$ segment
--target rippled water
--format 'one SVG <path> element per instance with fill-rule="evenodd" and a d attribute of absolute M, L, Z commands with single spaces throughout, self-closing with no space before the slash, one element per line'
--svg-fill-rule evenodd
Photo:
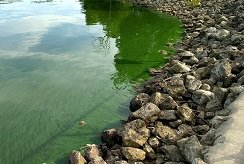
<path fill-rule="evenodd" d="M 157 52 L 162 49 L 168 50 L 169 54 L 173 51 L 164 46 L 166 42 L 174 42 L 181 37 L 180 23 L 176 18 L 161 14 L 151 12 L 114 1 L 108 0 L 85 0 L 81 1 L 73 0 L 38 0 L 34 1 L 22 0 L 0 0 L 0 135 L 0 163 L 6 164 L 51 163 L 67 163 L 67 154 L 74 149 L 79 149 L 87 143 L 100 143 L 99 135 L 103 129 L 120 125 L 119 119 L 126 119 L 128 114 L 128 104 L 133 94 L 132 86 L 141 79 L 148 77 L 147 72 L 148 68 L 159 66 L 165 62 L 165 57 Z M 78 122 L 84 120 L 87 124 L 81 127 Z"/>

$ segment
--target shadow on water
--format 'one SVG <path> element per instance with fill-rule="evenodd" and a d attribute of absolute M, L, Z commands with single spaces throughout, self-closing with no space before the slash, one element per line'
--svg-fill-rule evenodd
<path fill-rule="evenodd" d="M 144 9 L 135 7 L 128 6 L 128 4 L 120 3 L 116 1 L 107 0 L 103 1 L 97 0 L 83 0 L 86 17 L 86 21 L 88 25 L 99 24 L 103 25 L 104 30 L 108 37 L 115 38 L 116 40 L 116 47 L 118 47 L 119 51 L 114 57 L 114 61 L 117 72 L 113 76 L 115 82 L 114 85 L 117 86 L 121 84 L 125 81 L 133 84 L 139 78 L 148 78 L 147 70 L 151 67 L 157 67 L 164 64 L 167 60 L 165 57 L 174 53 L 170 48 L 164 45 L 169 42 L 173 43 L 180 39 L 181 34 L 180 23 L 176 18 L 165 15 L 161 13 L 154 12 L 150 12 Z M 160 55 L 158 51 L 162 49 L 168 50 L 169 54 L 165 56 Z M 123 80 L 119 78 L 127 77 Z M 127 9 L 131 7 L 131 11 Z M 116 82 L 120 80 L 120 84 Z"/>

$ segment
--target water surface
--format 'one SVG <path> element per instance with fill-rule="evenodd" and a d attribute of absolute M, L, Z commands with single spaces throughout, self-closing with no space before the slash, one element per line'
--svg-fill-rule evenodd
<path fill-rule="evenodd" d="M 103 128 L 116 127 L 120 125 L 119 119 L 127 119 L 129 101 L 133 95 L 133 85 L 139 81 L 148 77 L 147 71 L 149 67 L 157 67 L 165 62 L 167 56 L 162 56 L 158 51 L 165 48 L 171 55 L 173 51 L 164 45 L 168 42 L 176 42 L 180 37 L 181 30 L 180 23 L 176 18 L 165 15 L 144 10 L 114 1 L 104 0 L 84 0 L 80 2 L 76 0 L 37 0 L 33 1 L 23 0 L 0 0 L 0 162 L 5 164 L 52 163 L 67 163 L 67 153 L 74 149 L 78 150 L 88 143 L 100 143 L 99 136 Z M 84 120 L 87 124 L 81 127 L 78 122 Z"/>

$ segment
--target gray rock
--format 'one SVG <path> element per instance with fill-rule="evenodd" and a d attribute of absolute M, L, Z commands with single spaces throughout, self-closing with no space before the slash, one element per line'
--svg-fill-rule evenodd
<path fill-rule="evenodd" d="M 179 135 L 183 138 L 191 136 L 195 134 L 195 133 L 192 128 L 191 126 L 184 124 L 183 124 L 178 127 L 179 133 Z"/>
<path fill-rule="evenodd" d="M 152 94 L 150 101 L 151 102 L 158 106 L 161 110 L 171 110 L 175 108 L 177 104 L 173 99 L 172 97 L 167 94 L 163 94 L 158 92 L 154 92 L 156 93 Z"/>
<path fill-rule="evenodd" d="M 225 100 L 228 93 L 228 90 L 224 88 L 216 87 L 213 90 L 214 95 L 213 99 L 208 102 L 206 106 L 206 111 L 213 112 L 218 111 L 216 110 L 221 110 L 222 108 L 222 104 L 224 103 L 224 99 Z"/>
<path fill-rule="evenodd" d="M 150 135 L 150 133 L 149 129 L 146 128 L 146 123 L 143 121 L 139 119 L 138 119 L 124 125 L 124 127 L 122 131 L 121 130 L 122 141 L 123 139 L 123 144 L 126 146 L 136 147 L 140 147 L 144 145 L 148 139 Z"/>
<path fill-rule="evenodd" d="M 132 117 L 141 119 L 145 121 L 147 123 L 151 122 L 155 122 L 158 118 L 159 116 L 160 110 L 155 104 L 151 103 L 147 103 L 147 104 L 143 106 L 139 109 L 136 111 L 132 113 Z"/>
<path fill-rule="evenodd" d="M 130 105 L 130 109 L 131 111 L 135 111 L 142 107 L 144 105 L 149 102 L 150 98 L 150 96 L 148 94 L 144 93 L 140 93 L 137 95 L 131 100 Z"/>
<path fill-rule="evenodd" d="M 203 158 L 202 153 L 202 146 L 198 140 L 196 136 L 192 136 L 190 137 L 184 138 L 178 141 L 177 140 L 177 144 L 179 148 L 180 149 L 183 156 L 186 160 L 187 162 L 192 163 L 196 157 L 197 158 L 203 159 L 201 158 Z"/>
<path fill-rule="evenodd" d="M 190 71 L 191 70 L 190 67 L 181 62 L 177 60 L 172 60 L 174 61 L 171 61 L 170 65 L 171 65 L 170 69 L 172 73 L 176 74 L 179 73 L 185 73 Z"/>
<path fill-rule="evenodd" d="M 228 108 L 231 103 L 235 101 L 238 95 L 237 95 L 233 93 L 229 93 L 224 104 L 224 108 Z"/>
<path fill-rule="evenodd" d="M 212 92 L 203 90 L 197 90 L 193 92 L 193 96 L 192 97 L 193 101 L 197 104 L 202 105 L 206 104 L 207 102 L 213 98 L 214 94 Z"/>
<path fill-rule="evenodd" d="M 215 138 L 216 134 L 216 130 L 215 129 L 211 129 L 203 136 L 202 137 L 200 141 L 201 144 L 209 146 L 213 145 Z"/>
<path fill-rule="evenodd" d="M 131 147 L 122 147 L 121 149 L 122 153 L 126 158 L 127 159 L 133 161 L 140 161 L 144 160 L 146 156 L 146 152 L 140 149 Z"/>
<path fill-rule="evenodd" d="M 200 67 L 202 68 L 198 68 L 196 71 L 197 75 L 198 73 L 199 75 L 201 78 L 201 79 L 205 79 L 209 77 L 210 75 L 211 69 L 212 71 L 211 67 Z"/>
<path fill-rule="evenodd" d="M 84 157 L 83 157 L 79 151 L 77 151 L 73 150 L 70 155 L 69 158 L 69 163 L 72 164 L 87 164 L 87 162 Z"/>
<path fill-rule="evenodd" d="M 209 38 L 213 38 L 221 41 L 222 40 L 230 35 L 230 31 L 223 29 L 218 30 L 214 27 L 211 27 L 207 29 L 206 32 L 206 37 Z"/>
<path fill-rule="evenodd" d="M 199 158 L 195 158 L 192 163 L 193 164 L 208 164 L 206 163 L 201 159 Z"/>
<path fill-rule="evenodd" d="M 194 124 L 195 122 L 195 115 L 193 111 L 189 107 L 185 106 L 180 106 L 177 111 L 177 115 L 179 116 L 182 121 L 182 122 L 191 123 L 189 124 Z"/>
<path fill-rule="evenodd" d="M 211 78 L 216 79 L 218 81 L 223 81 L 226 77 L 231 75 L 231 69 L 232 69 L 230 64 L 228 60 L 223 60 L 222 62 L 218 63 L 217 62 L 211 72 Z"/>
<path fill-rule="evenodd" d="M 164 110 L 166 111 L 161 111 L 159 115 L 159 119 L 163 120 L 172 121 L 177 120 L 176 113 L 176 111 L 174 110 Z"/>
<path fill-rule="evenodd" d="M 160 148 L 165 155 L 165 156 L 169 161 L 178 162 L 184 161 L 184 160 L 178 147 L 174 145 L 165 145 Z"/>
<path fill-rule="evenodd" d="M 152 147 L 147 143 L 145 143 L 144 147 L 143 145 L 143 149 L 146 153 L 146 156 L 150 158 L 151 159 L 155 159 L 156 158 L 156 154 Z"/>
<path fill-rule="evenodd" d="M 175 121 L 169 122 L 169 126 L 175 128 L 176 128 L 182 124 L 183 123 L 182 120 L 179 119 Z"/>
<path fill-rule="evenodd" d="M 205 134 L 209 131 L 210 127 L 207 125 L 197 125 L 199 126 L 195 126 L 191 128 L 197 133 L 201 135 Z"/>
<path fill-rule="evenodd" d="M 156 158 L 155 164 L 156 162 L 156 164 L 160 164 L 165 163 L 165 155 L 157 153 Z"/>
<path fill-rule="evenodd" d="M 194 76 L 188 75 L 186 77 L 185 85 L 186 89 L 191 90 L 189 91 L 193 91 L 199 89 L 201 87 L 202 83 L 201 81 L 196 79 Z"/>
<path fill-rule="evenodd" d="M 151 147 L 156 148 L 159 146 L 160 146 L 160 141 L 155 137 L 151 137 L 148 139 L 148 143 Z"/>
<path fill-rule="evenodd" d="M 217 128 L 222 124 L 222 123 L 228 119 L 228 117 L 224 116 L 217 116 L 219 115 L 216 116 L 208 123 L 212 126 L 210 127 Z"/>
<path fill-rule="evenodd" d="M 176 131 L 169 127 L 164 125 L 160 122 L 156 122 L 155 125 L 156 135 L 158 135 L 163 142 L 175 143 L 179 138 L 177 137 L 179 137 Z"/>
<path fill-rule="evenodd" d="M 205 119 L 213 119 L 211 118 L 215 117 L 215 112 L 206 112 L 204 116 Z"/>
<path fill-rule="evenodd" d="M 118 161 L 122 160 L 123 156 L 122 158 L 122 154 L 120 148 L 120 147 L 117 149 L 111 149 L 106 152 L 107 154 L 105 162 L 110 163 L 116 163 L 114 162 Z"/>
<path fill-rule="evenodd" d="M 164 91 L 174 98 L 176 98 L 176 99 L 180 96 L 184 94 L 186 92 L 186 88 L 185 88 L 183 79 L 182 79 L 179 77 L 172 77 L 168 82 L 167 80 L 167 84 L 165 88 L 164 86 Z"/>

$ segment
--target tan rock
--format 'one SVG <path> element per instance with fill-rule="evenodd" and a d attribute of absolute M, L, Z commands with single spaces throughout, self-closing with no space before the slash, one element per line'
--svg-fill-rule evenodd
<path fill-rule="evenodd" d="M 146 152 L 140 149 L 131 147 L 122 147 L 121 150 L 122 150 L 122 154 L 129 160 L 134 161 L 140 161 L 144 160 L 146 156 Z"/>

